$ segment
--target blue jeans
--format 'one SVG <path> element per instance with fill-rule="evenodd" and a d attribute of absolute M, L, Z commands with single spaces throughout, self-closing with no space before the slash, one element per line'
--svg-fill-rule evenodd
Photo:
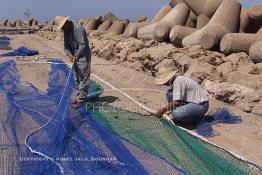
<path fill-rule="evenodd" d="M 181 106 L 175 108 L 172 112 L 173 118 L 175 121 L 182 122 L 186 122 L 190 123 L 198 121 L 208 110 L 209 106 L 209 101 L 198 104 L 185 102 L 181 102 Z M 166 94 L 167 101 L 170 103 L 172 100 L 173 102 L 173 94 L 172 90 L 168 90 Z"/>

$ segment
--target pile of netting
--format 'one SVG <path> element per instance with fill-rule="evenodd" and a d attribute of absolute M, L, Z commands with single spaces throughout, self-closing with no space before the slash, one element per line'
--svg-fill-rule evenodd
<path fill-rule="evenodd" d="M 216 112 L 206 118 L 205 118 L 197 125 L 196 130 L 196 131 L 199 135 L 207 137 L 211 137 L 215 136 L 220 135 L 220 133 L 216 131 L 214 131 L 212 126 L 220 123 L 229 124 L 234 124 L 242 122 L 242 120 L 240 116 L 237 116 L 226 108 L 219 108 Z"/>
<path fill-rule="evenodd" d="M 6 57 L 13 56 L 32 56 L 37 55 L 40 53 L 36 50 L 32 50 L 25 47 L 20 47 L 15 50 L 14 51 L 2 54 L 0 54 L 0 56 Z"/>
<path fill-rule="evenodd" d="M 0 36 L 0 49 L 2 50 L 3 49 L 7 49 L 10 43 L 10 38 L 9 38 L 5 36 Z"/>
<path fill-rule="evenodd" d="M 72 109 L 70 105 L 71 97 L 75 92 L 71 72 L 67 66 L 58 61 L 52 65 L 49 74 L 48 87 L 47 92 L 42 92 L 28 82 L 21 82 L 19 72 L 14 61 L 8 61 L 0 64 L 0 132 L 0 174 L 23 174 L 27 175 L 48 174 L 75 174 L 79 175 L 94 174 L 102 175 L 119 174 L 127 175 L 140 174 L 243 174 L 262 174 L 261 168 L 242 160 L 223 150 L 209 144 L 193 136 L 164 120 L 160 120 L 156 118 L 115 108 L 99 101 L 98 97 L 103 89 L 96 82 L 91 81 L 89 89 L 89 102 L 78 110 Z"/>

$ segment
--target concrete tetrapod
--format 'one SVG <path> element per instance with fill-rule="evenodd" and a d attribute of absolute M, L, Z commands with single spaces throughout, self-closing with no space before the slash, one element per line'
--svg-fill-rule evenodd
<path fill-rule="evenodd" d="M 177 25 L 171 29 L 169 36 L 170 40 L 172 43 L 178 45 L 176 46 L 181 46 L 182 44 L 182 40 L 187 36 L 197 31 L 198 29 L 193 28 L 185 26 L 181 26 Z"/>
<path fill-rule="evenodd" d="M 251 23 L 252 19 L 250 19 L 248 11 L 248 9 L 244 8 L 241 9 L 240 20 L 240 27 L 239 32 L 242 33 L 252 33 L 248 31 L 250 30 L 250 26 L 249 28 L 250 25 L 250 21 Z"/>
<path fill-rule="evenodd" d="M 190 11 L 190 13 L 186 23 L 185 26 L 193 28 L 197 27 L 196 26 L 197 20 L 197 16 L 193 13 L 195 12 Z"/>
<path fill-rule="evenodd" d="M 99 31 L 106 31 L 110 28 L 113 23 L 112 21 L 108 20 L 104 21 L 98 28 Z"/>
<path fill-rule="evenodd" d="M 79 24 L 83 25 L 83 24 L 86 19 L 84 18 L 83 18 L 79 20 Z"/>
<path fill-rule="evenodd" d="M 219 47 L 219 44 L 221 39 L 226 33 L 230 33 L 237 32 L 239 29 L 239 19 L 240 15 L 241 7 L 240 3 L 234 0 L 223 0 L 223 1 L 218 9 L 211 19 L 208 24 L 201 29 L 184 38 L 182 42 L 183 46 L 187 46 L 200 45 L 202 48 L 207 49 L 214 49 L 215 47 Z"/>
<path fill-rule="evenodd" d="M 109 29 L 108 32 L 109 32 L 108 34 L 112 36 L 117 35 L 119 35 L 123 33 L 125 29 L 125 28 L 128 24 L 129 23 L 128 20 L 117 20 L 116 22 L 115 20 Z"/>
<path fill-rule="evenodd" d="M 198 16 L 197 19 L 197 23 L 196 28 L 199 29 L 203 28 L 203 27 L 209 23 L 210 19 L 210 17 L 209 19 L 206 15 L 202 14 Z"/>
<path fill-rule="evenodd" d="M 6 26 L 9 27 L 14 27 L 11 22 L 12 21 L 7 21 L 7 22 Z"/>
<path fill-rule="evenodd" d="M 7 26 L 8 20 L 6 20 L 8 19 L 4 20 L 2 24 L 3 26 Z"/>
<path fill-rule="evenodd" d="M 147 19 L 147 17 L 145 16 L 140 16 L 137 18 L 137 22 L 145 22 Z"/>
<path fill-rule="evenodd" d="M 14 28 L 16 25 L 16 20 L 12 21 L 11 20 L 11 24 Z"/>
<path fill-rule="evenodd" d="M 119 19 L 110 12 L 108 12 L 103 15 L 101 20 L 103 21 L 101 22 L 104 22 L 108 20 L 113 22 L 119 20 Z"/>
<path fill-rule="evenodd" d="M 257 5 L 253 5 L 249 10 L 249 16 L 254 19 L 259 20 L 261 20 L 262 18 L 262 5 L 260 4 L 261 5 L 255 4 Z"/>
<path fill-rule="evenodd" d="M 184 3 L 184 1 L 182 0 L 171 0 L 169 4 L 172 8 L 176 6 L 176 5 L 180 3 Z"/>
<path fill-rule="evenodd" d="M 186 21 L 187 21 L 190 10 L 189 9 L 184 3 L 180 3 L 173 8 L 161 21 L 141 27 L 138 31 L 137 36 L 140 39 L 152 39 L 157 41 L 162 42 L 167 40 L 171 29 L 176 25 L 185 25 Z"/>
<path fill-rule="evenodd" d="M 101 19 L 95 18 L 92 19 L 91 18 L 85 27 L 85 29 L 86 31 L 95 30 L 98 28 L 101 23 Z"/>
<path fill-rule="evenodd" d="M 152 23 L 157 22 L 163 19 L 172 9 L 173 8 L 168 5 L 167 5 L 165 6 L 164 6 L 156 13 L 151 21 Z"/>
<path fill-rule="evenodd" d="M 190 13 L 187 21 L 185 25 L 186 26 L 188 27 L 195 28 L 196 26 L 197 17 L 194 12 L 190 11 Z M 171 0 L 169 4 L 173 9 L 177 4 L 181 3 L 185 3 L 184 2 L 183 0 Z"/>
<path fill-rule="evenodd" d="M 48 24 L 41 29 L 43 31 L 51 31 L 52 29 L 52 25 Z"/>
<path fill-rule="evenodd" d="M 183 0 L 185 4 L 187 4 L 190 9 L 198 16 L 199 15 L 204 14 L 208 17 L 211 18 L 216 11 L 220 5 L 222 1 L 223 0 Z"/>
<path fill-rule="evenodd" d="M 149 24 L 151 22 L 131 22 L 131 24 L 130 22 L 126 28 L 125 32 L 123 33 L 127 36 L 128 36 L 132 37 L 137 38 L 137 33 L 139 29 L 140 28 Z"/>
<path fill-rule="evenodd" d="M 137 32 L 139 28 L 139 22 L 130 22 L 127 26 L 124 32 L 124 35 L 132 37 L 137 37 Z"/>
<path fill-rule="evenodd" d="M 15 28 L 19 28 L 22 27 L 23 23 L 20 19 L 18 21 L 17 19 L 15 26 L 17 27 Z"/>
<path fill-rule="evenodd" d="M 244 52 L 248 53 L 250 48 L 252 44 L 260 40 L 262 40 L 262 27 L 256 34 L 238 33 L 229 33 L 224 36 L 221 41 L 220 45 L 220 49 L 222 53 L 227 54 L 235 53 L 240 52 Z"/>
<path fill-rule="evenodd" d="M 261 40 L 259 41 L 258 41 L 251 45 L 253 46 L 250 47 L 249 54 L 249 55 L 251 59 L 254 63 L 262 63 L 262 40 Z"/>
<path fill-rule="evenodd" d="M 82 24 L 85 28 L 86 26 L 90 20 L 91 19 L 85 19 Z"/>
<path fill-rule="evenodd" d="M 38 26 L 38 21 L 37 20 L 33 20 L 32 22 L 32 26 Z"/>
<path fill-rule="evenodd" d="M 259 30 L 262 25 L 262 5 L 253 5 L 249 10 L 242 8 L 240 19 L 240 32 L 251 33 L 255 33 Z"/>
<path fill-rule="evenodd" d="M 40 28 L 39 24 L 38 26 L 38 21 L 33 19 L 32 23 L 31 28 L 35 30 L 39 30 Z"/>
<path fill-rule="evenodd" d="M 31 19 L 30 18 L 28 22 L 27 25 L 32 26 L 34 19 L 32 18 Z"/>

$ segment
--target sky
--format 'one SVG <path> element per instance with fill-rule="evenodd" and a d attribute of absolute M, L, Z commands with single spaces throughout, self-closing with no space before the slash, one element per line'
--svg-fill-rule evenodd
<path fill-rule="evenodd" d="M 33 17 L 41 21 L 46 20 L 52 20 L 55 16 L 59 15 L 64 16 L 69 16 L 75 20 L 86 17 L 92 17 L 101 15 L 108 11 L 110 11 L 119 18 L 123 19 L 127 18 L 131 20 L 136 20 L 138 16 L 146 16 L 150 18 L 164 5 L 168 4 L 170 0 L 0 0 L 0 19 L 19 19 L 26 20 L 24 13 L 28 7 L 31 12 Z M 262 4 L 262 0 L 240 0 L 241 4 L 245 7 L 249 7 L 253 4 L 258 3 Z"/>

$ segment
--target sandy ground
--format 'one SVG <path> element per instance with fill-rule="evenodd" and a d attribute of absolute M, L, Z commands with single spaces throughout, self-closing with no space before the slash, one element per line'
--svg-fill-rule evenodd
<path fill-rule="evenodd" d="M 241 116 L 244 122 L 232 125 L 224 124 L 219 124 L 214 126 L 214 130 L 219 132 L 221 135 L 208 139 L 212 142 L 230 151 L 234 152 L 247 159 L 261 166 L 262 166 L 262 117 L 245 113 L 233 106 L 228 105 L 213 99 L 210 99 L 210 112 L 217 108 L 226 106 L 237 115 Z M 92 56 L 92 72 L 107 81 L 131 95 L 132 97 L 153 109 L 157 109 L 161 105 L 166 104 L 165 95 L 165 91 L 169 88 L 164 86 L 158 86 L 154 84 L 154 79 L 146 74 L 128 68 L 121 65 L 117 65 L 102 58 Z M 41 56 L 40 60 L 42 61 L 49 58 L 57 58 L 62 59 L 67 62 L 70 62 L 63 53 L 63 43 L 56 41 L 51 41 L 40 37 L 36 35 L 11 35 L 11 47 L 14 49 L 21 46 L 27 47 L 31 49 L 35 49 L 39 51 Z M 47 87 L 47 82 L 50 65 L 32 63 L 32 60 L 36 57 L 27 57 L 25 58 L 8 58 L 17 60 L 17 66 L 21 73 L 21 80 L 30 82 L 43 91 L 45 91 Z M 105 91 L 102 96 L 101 99 L 115 106 L 128 110 L 147 114 L 144 110 L 139 108 L 127 98 L 100 82 L 99 83 L 104 87 Z M 7 59 L 5 58 L 1 58 L 0 63 Z"/>

